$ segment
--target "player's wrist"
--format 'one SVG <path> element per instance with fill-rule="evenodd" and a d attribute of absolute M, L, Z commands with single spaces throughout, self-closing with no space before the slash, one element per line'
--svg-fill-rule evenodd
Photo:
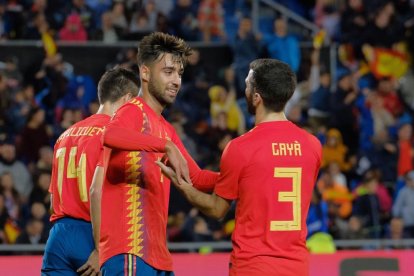
<path fill-rule="evenodd" d="M 173 151 L 173 150 L 176 146 L 172 141 L 168 140 L 166 140 L 166 142 L 164 146 L 164 149 L 166 153 L 168 153 L 172 151 Z"/>

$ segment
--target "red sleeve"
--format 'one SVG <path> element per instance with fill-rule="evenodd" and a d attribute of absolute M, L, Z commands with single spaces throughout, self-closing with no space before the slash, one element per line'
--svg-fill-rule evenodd
<path fill-rule="evenodd" d="M 207 170 L 201 170 L 197 163 L 193 159 L 187 151 L 175 131 L 173 136 L 172 140 L 176 145 L 187 161 L 188 166 L 191 180 L 195 188 L 201 191 L 206 192 L 212 192 L 219 177 L 219 173 Z"/>
<path fill-rule="evenodd" d="M 127 103 L 119 109 L 105 129 L 104 136 L 104 146 L 114 149 L 129 151 L 142 151 L 165 152 L 165 145 L 167 140 L 150 135 L 142 134 L 140 130 L 143 128 L 143 114 L 141 109 L 137 106 L 131 103 Z"/>
<path fill-rule="evenodd" d="M 230 141 L 223 152 L 220 163 L 220 176 L 214 190 L 215 193 L 219 196 L 226 199 L 233 200 L 238 198 L 238 193 L 239 187 L 238 185 L 243 166 L 245 163 L 244 157 L 241 155 L 241 151 Z"/>

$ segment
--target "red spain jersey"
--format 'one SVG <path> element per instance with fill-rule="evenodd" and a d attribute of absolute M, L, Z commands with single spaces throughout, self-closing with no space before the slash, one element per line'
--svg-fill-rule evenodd
<path fill-rule="evenodd" d="M 90 212 L 89 191 L 96 165 L 100 157 L 102 150 L 102 138 L 104 127 L 110 120 L 110 116 L 102 114 L 95 114 L 75 124 L 66 130 L 58 139 L 54 147 L 54 157 L 51 181 L 49 192 L 53 195 L 52 199 L 53 213 L 50 220 L 52 221 L 66 216 L 79 219 L 90 221 Z"/>
<path fill-rule="evenodd" d="M 217 195 L 226 199 L 236 200 L 236 225 L 232 236 L 233 248 L 230 264 L 230 275 L 290 275 L 295 276 L 308 275 L 308 252 L 306 246 L 306 237 L 307 233 L 306 220 L 313 189 L 320 165 L 321 157 L 321 144 L 315 137 L 288 121 L 259 123 L 254 129 L 230 142 L 223 153 L 220 166 L 220 177 L 214 191 Z"/>
<path fill-rule="evenodd" d="M 163 176 L 160 169 L 154 162 L 163 158 L 164 153 L 141 151 L 125 151 L 105 148 L 104 162 L 105 168 L 105 178 L 102 190 L 101 221 L 99 252 L 101 265 L 110 258 L 119 254 L 134 254 L 156 269 L 169 271 L 173 271 L 172 260 L 166 242 L 166 231 L 170 190 L 170 181 Z M 155 113 L 140 97 L 136 97 L 117 111 L 107 128 L 104 140 L 106 141 L 110 139 L 107 135 L 125 136 L 128 130 L 173 141 L 187 160 L 190 172 L 190 176 L 193 183 L 215 183 L 219 174 L 201 170 L 191 158 L 186 151 L 174 129 L 162 116 Z M 126 129 L 114 134 L 113 129 Z M 140 139 L 131 135 L 130 139 Z"/>

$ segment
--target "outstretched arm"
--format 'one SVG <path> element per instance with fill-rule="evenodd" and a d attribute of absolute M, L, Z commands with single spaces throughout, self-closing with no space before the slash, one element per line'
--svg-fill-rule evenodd
<path fill-rule="evenodd" d="M 190 155 L 187 151 L 179 138 L 177 134 L 175 134 L 172 139 L 184 157 L 186 161 L 188 166 L 189 174 L 191 181 L 186 182 L 192 183 L 195 188 L 201 191 L 206 192 L 212 192 L 219 177 L 219 173 L 207 170 L 202 170 Z"/>
<path fill-rule="evenodd" d="M 177 188 L 185 197 L 188 201 L 206 215 L 218 219 L 223 218 L 229 209 L 231 204 L 232 200 L 225 199 L 215 194 L 207 194 L 200 191 L 193 187 L 191 183 L 185 182 L 180 184 L 173 170 L 161 162 L 157 161 L 157 164 L 165 175 L 170 178 L 173 183 Z"/>

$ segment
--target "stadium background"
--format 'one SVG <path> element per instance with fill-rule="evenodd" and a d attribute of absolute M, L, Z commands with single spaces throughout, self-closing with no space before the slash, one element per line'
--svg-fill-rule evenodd
<path fill-rule="evenodd" d="M 278 1 L 142 0 L 109 1 L 79 0 L 68 1 L 22 0 L 0 0 L 0 251 L 0 275 L 37 275 L 42 249 L 50 228 L 48 211 L 49 199 L 47 191 L 54 140 L 71 124 L 96 111 L 96 83 L 105 70 L 116 65 L 126 66 L 136 71 L 134 56 L 139 38 L 152 31 L 164 31 L 184 37 L 198 52 L 192 57 L 183 77 L 183 86 L 176 104 L 164 114 L 174 126 L 192 155 L 203 168 L 217 169 L 221 151 L 229 140 L 251 128 L 253 120 L 246 112 L 243 83 L 249 61 L 258 57 L 275 57 L 288 62 L 297 73 L 298 89 L 286 112 L 289 119 L 316 134 L 324 146 L 324 160 L 308 219 L 310 250 L 323 255 L 311 255 L 311 275 L 321 275 L 321 262 L 327 275 L 352 275 L 340 269 L 360 268 L 368 275 L 412 275 L 412 267 L 409 263 L 414 243 L 414 212 L 403 215 L 400 209 L 414 207 L 414 197 L 396 208 L 399 191 L 409 191 L 414 180 L 412 150 L 413 75 L 411 65 L 413 22 L 413 1 L 357 0 Z M 193 209 L 173 190 L 171 200 L 168 233 L 171 251 L 176 252 L 177 275 L 186 275 L 180 264 L 192 263 L 199 275 L 224 274 L 230 245 L 229 240 L 233 227 L 234 210 L 221 222 L 212 221 Z M 274 32 L 275 18 L 287 18 L 287 29 L 278 25 L 279 30 Z M 390 273 L 370 272 L 381 269 L 395 271 Z M 355 259 L 362 260 L 360 265 L 351 262 Z"/>

